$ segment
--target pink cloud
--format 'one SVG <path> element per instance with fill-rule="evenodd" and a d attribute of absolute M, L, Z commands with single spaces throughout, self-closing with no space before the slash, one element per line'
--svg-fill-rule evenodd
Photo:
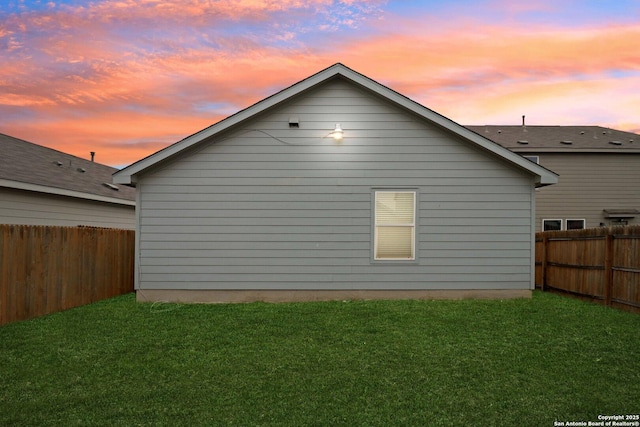
<path fill-rule="evenodd" d="M 62 6 L 51 11 L 25 13 L 10 15 L 0 33 L 0 42 L 12 43 L 14 52 L 9 59 L 12 66 L 0 70 L 0 82 L 4 81 L 12 97 L 46 97 L 53 102 L 71 106 L 99 102 L 107 104 L 138 100 L 146 104 L 153 98 L 152 105 L 169 107 L 170 103 L 163 99 L 167 94 L 166 88 L 204 83 L 215 84 L 217 70 L 235 69 L 230 75 L 238 74 L 237 66 L 247 65 L 251 69 L 255 69 L 255 59 L 260 58 L 261 65 L 275 68 L 264 55 L 273 55 L 273 49 L 261 45 L 250 37 L 212 32 L 207 30 L 217 22 L 245 19 L 268 19 L 270 13 L 300 9 L 316 10 L 334 5 L 332 0 L 301 1 L 233 0 L 208 1 L 192 0 L 161 1 L 156 0 L 97 1 L 86 6 Z M 162 28 L 161 36 L 144 35 L 137 40 L 130 40 L 125 29 L 132 26 L 137 29 L 149 27 Z M 281 66 L 275 67 L 278 71 L 296 55 L 276 54 Z M 171 21 L 180 21 L 181 25 L 172 30 L 180 33 L 179 38 L 164 32 L 175 27 Z M 283 30 L 280 40 L 294 40 L 294 32 Z M 193 27 L 207 25 L 204 32 L 197 34 Z M 364 1 L 349 1 L 349 5 L 375 3 Z M 200 16 L 208 22 L 191 20 Z M 14 36 L 28 43 L 13 41 Z M 22 104 L 34 104 L 28 100 Z"/>
<path fill-rule="evenodd" d="M 187 25 L 192 27 L 206 25 L 227 20 L 269 21 L 273 13 L 306 10 L 310 13 L 318 13 L 330 7 L 342 4 L 359 8 L 365 11 L 380 3 L 380 0 L 353 0 L 349 1 L 319 0 L 206 0 L 104 0 L 77 6 L 63 4 L 45 11 L 30 11 L 11 15 L 5 24 L 7 28 L 31 31 L 35 29 L 53 31 L 84 28 L 95 29 L 99 26 L 116 26 L 134 22 L 136 26 L 156 27 L 163 22 L 180 22 L 182 26 Z"/>

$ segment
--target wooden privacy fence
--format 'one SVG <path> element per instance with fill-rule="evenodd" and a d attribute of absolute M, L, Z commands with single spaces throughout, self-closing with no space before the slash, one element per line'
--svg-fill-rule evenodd
<path fill-rule="evenodd" d="M 82 305 L 133 291 L 134 265 L 134 231 L 102 228 L 7 225 L 0 225 L 0 325 L 15 321 L 28 319 Z"/>
<path fill-rule="evenodd" d="M 591 299 L 606 305 L 624 309 L 629 311 L 640 312 L 640 225 L 626 227 L 605 227 L 581 230 L 542 232 L 536 234 L 536 287 L 545 290 L 555 291 Z"/>

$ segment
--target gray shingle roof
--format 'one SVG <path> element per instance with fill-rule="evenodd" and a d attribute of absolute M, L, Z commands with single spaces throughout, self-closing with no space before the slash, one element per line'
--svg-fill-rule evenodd
<path fill-rule="evenodd" d="M 469 129 L 513 151 L 522 152 L 532 151 L 541 152 L 635 152 L 640 153 L 640 135 L 599 126 L 512 126 L 485 125 L 481 126 L 465 126 Z"/>
<path fill-rule="evenodd" d="M 135 200 L 135 189 L 122 185 L 117 185 L 117 191 L 103 184 L 112 184 L 112 175 L 117 169 L 19 139 L 0 133 L 0 180 L 4 180 L 53 188 L 83 193 L 90 196 L 96 196 L 112 198 L 130 202 Z"/>

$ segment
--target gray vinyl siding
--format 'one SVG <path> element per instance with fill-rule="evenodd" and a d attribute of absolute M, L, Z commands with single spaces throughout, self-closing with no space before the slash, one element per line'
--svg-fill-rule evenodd
<path fill-rule="evenodd" d="M 540 189 L 536 193 L 536 231 L 540 230 L 543 219 L 585 219 L 587 228 L 611 224 L 610 220 L 604 218 L 603 209 L 640 209 L 640 154 L 588 153 L 540 153 L 540 164 L 561 175 L 558 184 Z M 640 224 L 640 218 L 629 219 L 629 224 Z"/>
<path fill-rule="evenodd" d="M 0 188 L 0 224 L 44 225 L 61 226 L 75 226 L 82 225 L 87 226 L 130 229 L 135 229 L 135 210 L 133 206 L 127 206 L 75 198 L 7 188 Z"/>
<path fill-rule="evenodd" d="M 200 148 L 139 177 L 139 241 L 138 289 L 531 289 L 533 178 L 451 135 L 341 80 L 333 81 L 270 112 Z M 372 191 L 376 189 L 409 189 L 417 191 L 417 259 L 413 263 L 372 261 Z M 337 144 L 328 135 L 338 122 L 345 131 L 343 142 Z M 289 116 L 299 117 L 300 129 L 288 129 Z"/>

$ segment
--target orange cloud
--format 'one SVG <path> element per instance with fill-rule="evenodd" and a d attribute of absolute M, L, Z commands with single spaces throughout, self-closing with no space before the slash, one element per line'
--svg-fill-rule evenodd
<path fill-rule="evenodd" d="M 429 81 L 429 77 L 439 79 L 466 77 L 471 82 L 474 76 L 489 74 L 511 78 L 593 73 L 619 69 L 640 70 L 640 52 L 634 40 L 640 39 L 640 25 L 623 26 L 576 30 L 532 30 L 524 31 L 509 27 L 477 27 L 463 33 L 452 31 L 435 34 L 388 34 L 348 43 L 342 50 L 349 61 L 391 77 L 395 81 Z"/>
<path fill-rule="evenodd" d="M 55 120 L 36 123 L 26 128 L 21 122 L 4 126 L 1 132 L 23 139 L 66 152 L 81 157 L 88 158 L 90 150 L 97 152 L 96 162 L 114 165 L 123 165 L 131 163 L 204 128 L 223 117 L 202 118 L 190 115 L 170 116 L 159 114 L 152 115 L 128 112 L 116 112 L 91 116 L 80 120 L 74 117 L 55 118 Z"/>
<path fill-rule="evenodd" d="M 621 120 L 617 112 L 619 105 L 614 109 L 611 104 L 620 102 L 620 94 L 636 92 L 640 86 L 640 78 L 622 79 L 603 78 L 584 81 L 541 81 L 524 83 L 515 82 L 492 88 L 483 95 L 469 97 L 463 93 L 451 95 L 443 94 L 434 101 L 441 105 L 440 113 L 463 120 L 465 124 L 519 124 L 521 115 L 527 115 L 527 123 L 542 125 L 573 125 L 577 124 L 610 126 L 623 130 L 633 130 L 635 125 Z M 629 102 L 631 108 L 639 112 L 640 102 Z"/>
<path fill-rule="evenodd" d="M 226 78 L 243 73 L 237 67 L 256 69 L 255 58 L 268 67 L 266 71 L 275 68 L 268 56 L 273 56 L 281 63 L 275 67 L 277 74 L 288 64 L 294 65 L 296 55 L 278 54 L 272 55 L 273 49 L 262 45 L 251 37 L 210 31 L 218 24 L 227 25 L 234 21 L 252 19 L 268 20 L 270 13 L 300 9 L 316 13 L 319 9 L 333 5 L 333 0 L 286 0 L 277 2 L 265 0 L 221 0 L 217 1 L 187 0 L 162 1 L 156 0 L 120 0 L 98 2 L 76 7 L 63 5 L 51 11 L 11 14 L 0 31 L 0 40 L 15 36 L 26 41 L 24 49 L 18 49 L 7 59 L 11 66 L 0 70 L 0 88 L 7 87 L 7 105 L 80 106 L 89 107 L 99 102 L 102 108 L 126 102 L 140 103 L 144 106 L 169 108 L 180 103 L 180 96 L 175 97 L 170 88 L 191 87 L 205 83 L 195 94 L 217 83 L 217 75 Z M 150 27 L 161 28 L 157 35 L 150 35 L 142 31 Z M 243 91 L 257 92 L 249 83 L 256 80 L 250 76 Z M 237 84 L 220 86 L 229 95 Z M 142 35 L 135 40 L 129 38 L 133 28 Z M 349 0 L 348 5 L 375 3 Z M 289 40 L 291 32 L 285 32 L 281 39 Z M 191 18 L 202 17 L 206 22 L 194 22 Z M 180 26 L 172 25 L 172 21 L 180 21 Z"/>
<path fill-rule="evenodd" d="M 640 89 L 640 52 L 634 44 L 640 37 L 640 24 L 569 30 L 531 29 L 524 31 L 508 27 L 477 27 L 465 33 L 454 31 L 432 34 L 388 34 L 352 42 L 344 47 L 347 64 L 459 122 L 490 124 L 510 118 L 517 122 L 521 114 L 533 112 L 546 124 L 589 124 L 616 125 L 625 130 L 637 129 L 639 124 L 630 124 L 611 113 L 620 110 L 622 103 L 630 107 L 624 111 L 640 111 L 633 95 Z M 599 118 L 608 122 L 593 123 Z"/>
<path fill-rule="evenodd" d="M 122 0 L 98 2 L 76 7 L 59 7 L 47 12 L 31 12 L 11 16 L 0 25 L 0 43 L 8 52 L 0 71 L 0 132 L 87 157 L 88 151 L 97 151 L 99 162 L 120 165 L 133 162 L 338 61 L 352 67 L 462 124 L 495 124 L 517 122 L 522 113 L 539 124 L 595 124 L 615 126 L 627 130 L 640 129 L 640 120 L 635 121 L 640 105 L 635 94 L 640 93 L 640 52 L 635 45 L 640 38 L 640 25 L 606 25 L 588 28 L 562 28 L 509 25 L 487 25 L 473 19 L 452 17 L 443 25 L 441 17 L 420 16 L 409 20 L 387 14 L 383 21 L 368 21 L 363 17 L 381 2 L 342 0 L 340 7 L 361 7 L 336 19 L 324 16 L 322 22 L 297 23 L 301 14 L 306 17 L 325 13 L 339 3 L 331 0 L 287 1 Z M 262 33 L 246 34 L 235 27 L 258 22 L 266 23 Z M 352 28 L 347 21 L 360 19 L 368 25 L 365 32 L 339 31 L 335 28 Z M 304 41 L 305 33 L 314 31 L 315 40 Z M 529 6 L 537 9 L 550 6 L 540 1 Z M 286 21 L 269 21 L 276 14 Z"/>

